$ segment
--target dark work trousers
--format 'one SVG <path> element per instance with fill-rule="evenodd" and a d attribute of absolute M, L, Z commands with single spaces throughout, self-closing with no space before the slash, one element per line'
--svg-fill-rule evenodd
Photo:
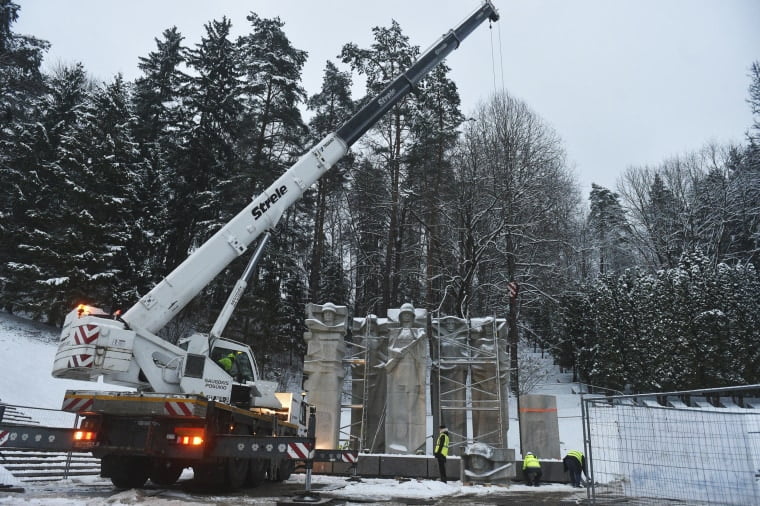
<path fill-rule="evenodd" d="M 436 461 L 437 459 L 439 469 L 439 473 L 441 481 L 445 483 L 447 482 L 446 469 L 446 456 L 439 453 L 435 455 Z"/>
<path fill-rule="evenodd" d="M 568 456 L 563 459 L 564 464 L 570 475 L 570 479 L 571 483 L 574 487 L 580 487 L 581 475 L 582 470 L 581 465 L 575 457 Z"/>
<path fill-rule="evenodd" d="M 524 474 L 526 481 L 527 486 L 539 486 L 540 481 L 542 476 L 542 472 L 540 468 L 529 467 L 524 470 Z"/>

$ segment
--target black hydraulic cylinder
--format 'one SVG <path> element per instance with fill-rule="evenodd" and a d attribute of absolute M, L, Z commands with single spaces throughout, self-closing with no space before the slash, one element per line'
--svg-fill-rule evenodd
<path fill-rule="evenodd" d="M 484 21 L 488 19 L 495 21 L 499 19 L 498 13 L 490 0 L 486 0 L 483 5 L 456 27 L 443 36 L 438 42 L 419 58 L 415 62 L 407 71 L 397 77 L 384 89 L 337 130 L 336 135 L 342 139 L 348 147 L 352 145 L 368 130 L 390 109 L 404 97 L 431 69 L 444 60 L 446 56 L 459 46 L 460 42 Z"/>

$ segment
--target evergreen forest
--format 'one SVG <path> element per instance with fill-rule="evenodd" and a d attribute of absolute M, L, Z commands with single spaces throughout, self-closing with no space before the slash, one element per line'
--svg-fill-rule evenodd
<path fill-rule="evenodd" d="M 462 111 L 457 87 L 444 61 L 368 132 L 336 166 L 283 215 L 250 284 L 224 334 L 250 344 L 270 378 L 303 366 L 305 305 L 310 302 L 346 305 L 353 316 L 379 315 L 408 301 L 434 315 L 515 317 L 518 340 L 550 353 L 559 365 L 572 369 L 578 381 L 611 390 L 666 391 L 760 383 L 760 60 L 747 68 L 747 105 L 754 117 L 740 145 L 708 145 L 649 166 L 625 168 L 615 189 L 595 185 L 583 196 L 557 132 L 526 103 L 507 93 L 486 91 L 475 111 Z M 82 64 L 61 65 L 44 72 L 42 64 L 49 42 L 13 31 L 23 9 L 11 0 L 0 0 L 0 309 L 57 326 L 81 302 L 113 311 L 128 309 L 325 135 L 336 130 L 365 100 L 351 93 L 353 81 L 361 79 L 372 96 L 421 54 L 397 23 L 373 29 L 373 45 L 364 48 L 348 41 L 325 66 L 321 89 L 310 95 L 300 84 L 308 52 L 292 46 L 281 19 L 247 15 L 245 36 L 232 37 L 230 18 L 208 21 L 201 41 L 189 41 L 174 27 L 156 35 L 154 50 L 139 58 L 140 77 L 131 82 L 116 74 L 109 82 L 94 82 Z M 173 342 L 193 331 L 208 332 L 249 258 L 246 252 L 210 284 L 160 334 Z M 519 283 L 519 296 L 510 298 L 509 282 Z"/>

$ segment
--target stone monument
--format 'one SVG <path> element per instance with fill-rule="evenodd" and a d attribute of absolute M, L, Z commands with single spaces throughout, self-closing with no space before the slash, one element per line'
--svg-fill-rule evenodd
<path fill-rule="evenodd" d="M 496 448 L 484 443 L 474 443 L 466 447 L 462 460 L 462 479 L 463 483 L 484 484 L 494 484 L 508 486 L 510 481 L 515 477 L 516 473 L 514 462 L 515 454 L 514 449 Z"/>
<path fill-rule="evenodd" d="M 433 321 L 433 328 L 438 346 L 438 367 L 440 391 L 438 395 L 440 400 L 440 422 L 448 427 L 451 439 L 450 446 L 450 455 L 457 455 L 459 446 L 466 440 L 467 423 L 466 398 L 470 358 L 470 350 L 468 342 L 469 326 L 466 320 L 452 316 L 447 316 Z"/>
<path fill-rule="evenodd" d="M 344 338 L 347 330 L 347 310 L 345 306 L 337 306 L 329 302 L 323 305 L 307 304 L 306 308 L 307 316 L 306 325 L 309 330 L 303 334 L 308 347 L 304 362 L 304 371 L 305 377 L 304 388 L 308 395 L 309 403 L 316 407 L 316 434 L 317 448 L 326 449 L 338 449 L 340 425 L 341 397 L 344 374 L 343 360 L 346 353 Z"/>
<path fill-rule="evenodd" d="M 520 423 L 522 435 L 521 449 L 523 453 L 530 451 L 544 459 L 562 459 L 560 444 L 556 397 L 551 395 L 529 394 L 520 396 Z"/>
<path fill-rule="evenodd" d="M 428 344 L 424 328 L 415 328 L 415 310 L 412 304 L 404 303 L 398 311 L 398 326 L 389 329 L 388 348 L 388 359 L 381 367 L 385 370 L 387 385 L 386 419 L 385 428 L 385 452 L 395 454 L 416 454 L 420 449 L 424 452 L 426 440 L 426 380 Z"/>
<path fill-rule="evenodd" d="M 362 360 L 357 360 L 352 366 L 352 403 L 361 406 L 364 411 L 365 426 L 363 435 L 358 434 L 362 419 L 362 409 L 352 409 L 351 418 L 352 448 L 371 453 L 383 452 L 385 448 L 385 435 L 384 412 L 386 400 L 386 376 L 382 366 L 387 360 L 388 355 L 387 320 L 373 315 L 369 315 L 365 318 L 354 318 L 352 327 L 354 339 L 364 351 Z M 357 446 L 353 446 L 353 441 L 358 441 Z"/>
<path fill-rule="evenodd" d="M 473 440 L 482 443 L 486 443 L 498 448 L 505 444 L 508 427 L 508 361 L 506 351 L 506 341 L 502 336 L 504 324 L 503 320 L 496 320 L 490 317 L 471 319 L 470 341 L 472 348 L 472 357 L 471 378 L 472 390 L 471 394 L 473 405 L 482 408 L 472 412 Z M 500 366 L 497 371 L 497 361 Z"/>

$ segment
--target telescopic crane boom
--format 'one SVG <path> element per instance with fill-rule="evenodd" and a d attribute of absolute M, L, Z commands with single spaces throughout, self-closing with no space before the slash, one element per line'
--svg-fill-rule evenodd
<path fill-rule="evenodd" d="M 408 70 L 400 75 L 333 133 L 329 134 L 222 228 L 117 320 L 110 319 L 102 310 L 76 309 L 67 315 L 53 369 L 53 376 L 76 379 L 95 380 L 102 375 L 104 381 L 153 391 L 198 394 L 226 402 L 232 398 L 233 385 L 228 374 L 216 363 L 224 341 L 225 353 L 242 354 L 253 371 L 245 377 L 260 405 L 266 397 L 266 382 L 260 381 L 255 370 L 255 360 L 248 346 L 222 339 L 220 335 L 247 281 L 247 275 L 241 279 L 211 333 L 212 342 L 200 334 L 190 335 L 180 348 L 155 335 L 229 264 L 245 252 L 251 243 L 274 228 L 286 210 L 329 169 L 343 157 L 354 143 L 397 103 L 436 65 L 450 53 L 477 27 L 487 19 L 498 20 L 498 14 L 490 0 L 486 0 L 479 8 L 427 50 Z M 252 271 L 257 254 L 247 270 Z M 273 405 L 277 401 L 269 396 Z"/>
<path fill-rule="evenodd" d="M 347 153 L 348 149 L 390 109 L 397 103 L 435 66 L 459 46 L 460 42 L 486 19 L 497 20 L 499 15 L 490 0 L 486 0 L 478 9 L 445 35 L 425 53 L 405 72 L 397 77 L 380 93 L 333 133 L 329 134 L 244 209 L 123 315 L 123 320 L 133 328 L 155 333 L 161 329 L 195 296 L 265 231 L 274 227 L 284 213 L 306 190 Z"/>

